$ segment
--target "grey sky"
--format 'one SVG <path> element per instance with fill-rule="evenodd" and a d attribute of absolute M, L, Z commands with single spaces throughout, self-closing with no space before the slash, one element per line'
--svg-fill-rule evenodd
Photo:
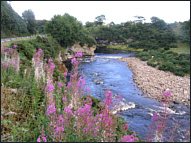
<path fill-rule="evenodd" d="M 96 17 L 102 14 L 104 14 L 106 18 L 106 23 L 113 21 L 117 24 L 128 21 L 133 20 L 136 15 L 145 17 L 146 22 L 150 22 L 150 17 L 155 16 L 163 20 L 168 23 L 172 23 L 176 21 L 178 22 L 181 21 L 181 22 L 186 21 L 190 19 L 190 1 L 11 1 L 11 5 L 14 10 L 21 16 L 23 11 L 30 9 L 34 12 L 36 20 L 40 20 L 44 19 L 49 20 L 56 14 L 60 14 L 63 15 L 64 13 L 68 13 L 76 18 L 84 24 L 88 21 L 93 22 Z"/>

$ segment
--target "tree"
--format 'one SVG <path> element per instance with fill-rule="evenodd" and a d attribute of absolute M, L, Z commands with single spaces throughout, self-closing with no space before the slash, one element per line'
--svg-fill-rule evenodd
<path fill-rule="evenodd" d="M 97 25 L 100 24 L 98 25 L 103 25 L 105 23 L 102 21 L 106 20 L 105 15 L 99 15 L 101 16 L 97 16 L 95 19 L 95 24 Z"/>
<path fill-rule="evenodd" d="M 22 34 L 26 34 L 28 32 L 26 23 L 24 21 L 12 8 L 10 4 L 9 5 L 6 1 L 2 1 L 1 4 L 1 33 L 2 31 L 1 36 L 2 38 L 7 36 L 8 37 L 13 35 L 18 36 Z"/>
<path fill-rule="evenodd" d="M 82 45 L 86 43 L 90 46 L 90 45 L 95 44 L 96 44 L 95 40 L 88 36 L 84 33 L 83 32 L 83 28 L 82 23 L 78 21 L 75 17 L 71 16 L 67 13 L 63 15 L 54 15 L 50 22 L 49 20 L 45 26 L 45 31 L 53 36 L 53 38 L 57 38 L 56 39 L 61 46 L 67 48 L 65 47 L 71 46 L 75 44 L 75 42 L 80 41 Z"/>
<path fill-rule="evenodd" d="M 90 22 L 88 21 L 84 24 L 87 24 L 85 26 L 86 28 L 93 27 L 94 26 L 94 22 Z"/>
<path fill-rule="evenodd" d="M 133 16 L 139 20 L 134 20 L 135 23 L 139 23 L 140 22 L 141 23 L 146 20 L 143 16 Z"/>
<path fill-rule="evenodd" d="M 34 34 L 35 32 L 35 16 L 32 10 L 30 8 L 29 10 L 25 10 L 22 14 L 22 16 L 25 21 L 27 25 L 27 30 L 28 28 L 29 33 Z"/>

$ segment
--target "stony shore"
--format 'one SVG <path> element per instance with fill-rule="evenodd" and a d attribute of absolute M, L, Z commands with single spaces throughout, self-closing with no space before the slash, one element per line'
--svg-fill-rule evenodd
<path fill-rule="evenodd" d="M 161 101 L 163 93 L 164 92 L 171 92 L 171 96 L 170 97 L 171 101 L 177 104 L 179 103 L 190 106 L 190 77 L 187 76 L 183 77 L 177 76 L 170 72 L 161 71 L 156 68 L 147 65 L 147 61 L 141 61 L 140 59 L 133 57 L 129 57 L 131 58 L 121 58 L 120 60 L 124 62 L 127 62 L 127 65 L 134 74 L 133 76 L 134 82 L 136 82 L 138 87 L 143 90 L 141 91 L 148 96 L 150 98 L 154 98 L 159 101 Z"/>

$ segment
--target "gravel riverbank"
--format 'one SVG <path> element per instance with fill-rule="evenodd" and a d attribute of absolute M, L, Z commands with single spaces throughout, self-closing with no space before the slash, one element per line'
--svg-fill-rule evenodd
<path fill-rule="evenodd" d="M 162 99 L 163 92 L 166 91 L 171 92 L 171 101 L 177 104 L 179 103 L 190 106 L 190 77 L 187 76 L 183 77 L 177 76 L 170 72 L 161 71 L 156 68 L 147 65 L 147 61 L 141 61 L 140 59 L 133 57 L 129 57 L 131 58 L 124 58 L 118 59 L 124 62 L 127 62 L 127 65 L 131 70 L 134 73 L 133 78 L 137 85 L 142 91 L 144 94 L 148 95 L 149 98 L 154 98 L 159 101 Z"/>

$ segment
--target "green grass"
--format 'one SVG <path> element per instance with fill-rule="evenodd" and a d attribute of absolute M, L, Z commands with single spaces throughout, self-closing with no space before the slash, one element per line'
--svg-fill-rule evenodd
<path fill-rule="evenodd" d="M 115 46 L 106 46 L 106 48 L 113 49 L 122 50 L 130 52 L 134 52 L 138 53 L 143 51 L 143 49 L 137 49 L 129 47 L 126 46 L 128 45 L 119 45 Z"/>
<path fill-rule="evenodd" d="M 11 41 L 7 41 L 7 43 L 3 42 L 1 43 L 1 47 L 2 49 L 2 45 L 7 46 L 8 46 L 12 43 L 22 41 L 28 41 L 32 39 L 36 39 L 36 37 L 31 38 L 19 39 Z"/>
<path fill-rule="evenodd" d="M 170 48 L 171 51 L 176 52 L 179 54 L 183 53 L 188 54 L 190 54 L 190 45 L 187 43 L 181 43 L 178 39 L 177 44 L 178 48 Z"/>
<path fill-rule="evenodd" d="M 31 38 L 19 39 L 11 41 L 7 41 L 7 43 L 3 42 L 1 43 L 1 47 L 2 49 L 2 45 L 7 46 L 8 46 L 12 43 L 22 41 L 28 41 L 34 39 L 36 39 L 36 37 L 33 37 Z M 47 37 L 49 37 L 48 35 Z"/>

